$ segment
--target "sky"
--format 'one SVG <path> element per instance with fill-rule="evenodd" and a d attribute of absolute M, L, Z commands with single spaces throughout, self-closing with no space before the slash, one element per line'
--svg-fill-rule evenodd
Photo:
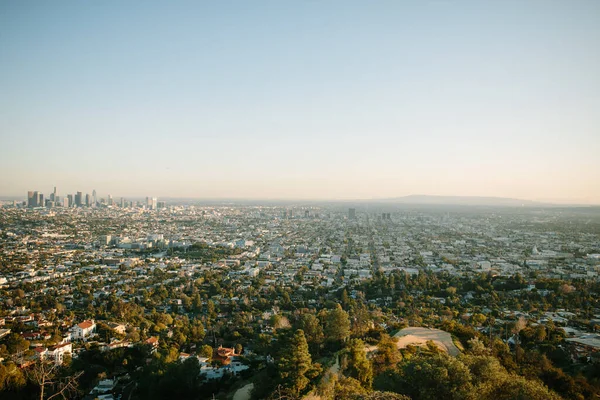
<path fill-rule="evenodd" d="M 253 1 L 29 1 L 7 0 L 0 2 L 0 195 L 26 195 L 27 189 L 50 193 L 54 185 L 60 194 L 97 191 L 99 195 L 219 198 L 316 199 L 363 199 L 397 197 L 413 194 L 510 197 L 533 200 L 600 204 L 600 0 L 410 1 L 293 0 Z"/>

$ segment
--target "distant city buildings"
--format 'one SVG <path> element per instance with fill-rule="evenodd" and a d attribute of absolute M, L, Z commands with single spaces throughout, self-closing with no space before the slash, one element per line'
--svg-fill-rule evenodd
<path fill-rule="evenodd" d="M 120 208 L 141 208 L 149 210 L 160 210 L 168 208 L 165 201 L 158 201 L 157 197 L 146 197 L 145 203 L 142 202 L 128 201 L 122 196 L 119 203 L 115 202 L 113 198 L 110 194 L 105 198 L 98 198 L 95 188 L 90 196 L 90 193 L 85 194 L 79 191 L 74 194 L 68 194 L 64 197 L 57 194 L 57 188 L 55 187 L 50 195 L 48 199 L 44 200 L 44 195 L 38 191 L 27 191 L 27 201 L 19 204 L 28 208 L 43 208 L 62 207 L 66 208 L 75 207 L 79 208 L 84 207 L 90 208 L 97 207 L 113 207 L 117 206 Z"/>

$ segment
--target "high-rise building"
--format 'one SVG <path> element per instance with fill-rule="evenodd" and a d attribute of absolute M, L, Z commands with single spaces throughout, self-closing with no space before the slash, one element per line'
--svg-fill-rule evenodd
<path fill-rule="evenodd" d="M 97 194 L 95 188 L 92 193 L 93 203 L 94 208 L 97 204 Z"/>
<path fill-rule="evenodd" d="M 85 205 L 88 207 L 92 206 L 91 205 L 91 197 L 89 193 L 85 195 Z"/>
<path fill-rule="evenodd" d="M 67 199 L 67 207 L 73 207 L 74 205 L 74 198 L 72 194 L 68 194 Z"/>
<path fill-rule="evenodd" d="M 54 206 L 57 202 L 57 191 L 55 186 L 53 192 L 53 193 L 50 194 L 50 199 Z"/>
<path fill-rule="evenodd" d="M 44 195 L 42 193 L 38 193 L 37 204 L 38 207 L 44 207 L 45 205 L 44 199 Z"/>
<path fill-rule="evenodd" d="M 27 206 L 28 208 L 32 208 L 36 207 L 37 199 L 37 193 L 33 191 L 28 191 L 28 195 Z"/>
<path fill-rule="evenodd" d="M 146 197 L 146 208 L 152 210 L 156 210 L 157 208 L 157 198 L 155 197 Z"/>
<path fill-rule="evenodd" d="M 122 197 L 121 196 L 120 202 L 120 206 L 121 208 L 125 208 L 125 199 Z"/>
<path fill-rule="evenodd" d="M 348 218 L 351 219 L 355 219 L 356 217 L 356 209 L 354 208 L 349 208 L 348 213 Z"/>
<path fill-rule="evenodd" d="M 83 203 L 83 196 L 82 192 L 77 192 L 75 196 L 75 206 L 78 207 L 82 207 Z"/>
<path fill-rule="evenodd" d="M 113 205 L 113 199 L 111 195 L 109 193 L 108 198 L 108 205 L 111 206 Z"/>

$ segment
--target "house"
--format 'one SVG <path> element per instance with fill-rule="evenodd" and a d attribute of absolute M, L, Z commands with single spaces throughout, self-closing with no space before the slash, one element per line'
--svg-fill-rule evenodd
<path fill-rule="evenodd" d="M 159 338 L 154 336 L 149 338 L 143 343 L 150 345 L 154 348 L 157 348 L 159 344 Z"/>
<path fill-rule="evenodd" d="M 86 320 L 74 326 L 71 330 L 71 336 L 73 340 L 86 340 L 93 335 L 96 329 L 96 325 L 94 320 Z"/>
<path fill-rule="evenodd" d="M 121 323 L 112 322 L 108 322 L 107 324 L 109 328 L 113 330 L 117 333 L 121 334 L 125 334 L 126 330 L 126 325 Z"/>
<path fill-rule="evenodd" d="M 96 387 L 94 387 L 90 393 L 90 395 L 95 396 L 95 398 L 100 397 L 97 395 L 105 395 L 109 394 L 113 391 L 116 384 L 115 380 L 111 379 L 104 379 L 99 382 Z"/>
<path fill-rule="evenodd" d="M 108 351 L 120 348 L 127 347 L 132 347 L 132 346 L 131 342 L 124 340 L 125 341 L 120 341 L 116 340 L 118 341 L 113 341 L 109 344 L 106 344 L 101 347 L 102 351 Z"/>
<path fill-rule="evenodd" d="M 48 357 L 54 357 L 54 362 L 58 365 L 62 365 L 64 358 L 64 356 L 68 354 L 68 355 L 72 354 L 72 343 L 64 343 L 53 346 L 49 348 L 47 353 Z"/>
<path fill-rule="evenodd" d="M 48 359 L 52 360 L 57 365 L 62 365 L 65 355 L 69 355 L 72 354 L 72 343 L 69 342 L 56 345 L 49 348 L 39 346 L 34 349 L 34 352 L 37 358 L 41 360 Z"/>
<path fill-rule="evenodd" d="M 214 350 L 212 359 L 220 361 L 223 365 L 227 365 L 231 362 L 231 358 L 235 356 L 236 356 L 235 351 L 235 349 L 231 348 L 227 348 L 220 346 L 218 346 L 220 347 Z"/>

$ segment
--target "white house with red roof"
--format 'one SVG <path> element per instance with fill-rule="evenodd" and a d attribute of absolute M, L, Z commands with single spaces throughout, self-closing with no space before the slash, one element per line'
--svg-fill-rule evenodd
<path fill-rule="evenodd" d="M 71 338 L 74 340 L 86 340 L 91 337 L 95 333 L 96 327 L 94 320 L 86 320 L 76 325 L 71 328 Z"/>
<path fill-rule="evenodd" d="M 60 366 L 63 362 L 65 354 L 72 354 L 72 343 L 62 343 L 49 348 L 47 353 L 49 357 L 53 357 L 56 364 Z"/>
<path fill-rule="evenodd" d="M 48 348 L 41 346 L 35 348 L 34 351 L 37 357 L 41 360 L 49 359 L 54 361 L 56 365 L 61 365 L 64 360 L 64 356 L 67 354 L 72 354 L 72 343 L 68 342 L 66 343 L 62 343 Z"/>

